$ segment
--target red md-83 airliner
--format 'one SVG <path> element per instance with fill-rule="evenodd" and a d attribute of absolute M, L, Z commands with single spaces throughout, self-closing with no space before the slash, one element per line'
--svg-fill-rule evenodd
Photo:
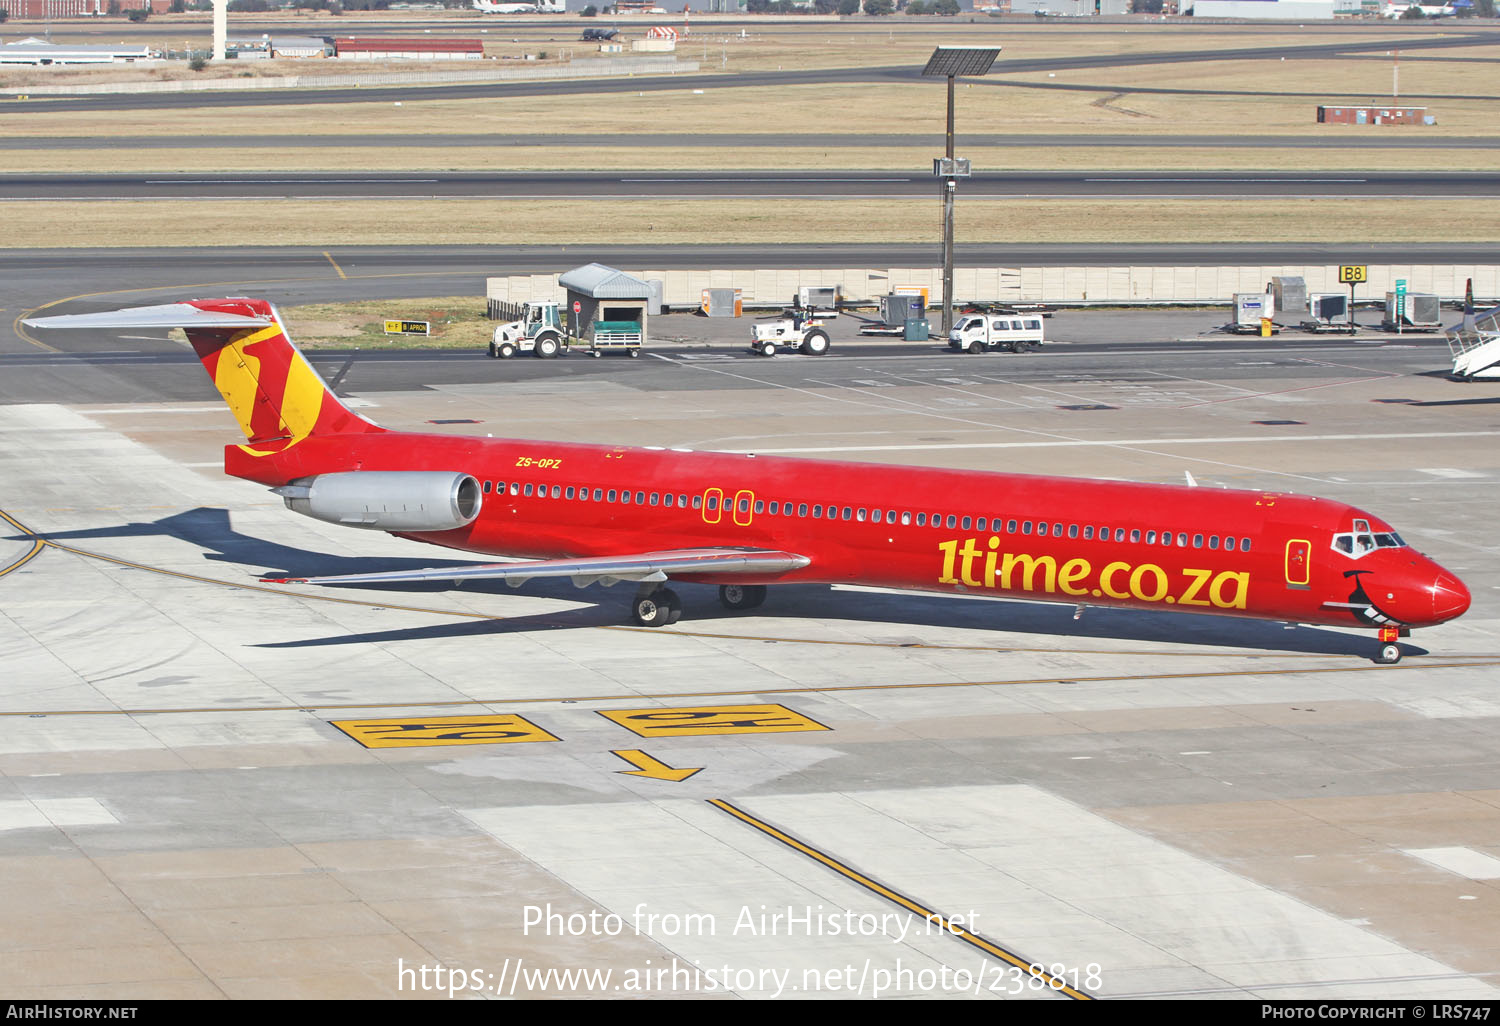
<path fill-rule="evenodd" d="M 225 448 L 225 473 L 269 486 L 294 512 L 466 551 L 527 559 L 456 567 L 283 580 L 344 584 L 565 577 L 577 584 L 636 582 L 633 618 L 646 627 L 670 624 L 681 616 L 681 601 L 665 584 L 669 579 L 718 585 L 721 603 L 736 611 L 760 606 L 769 584 L 788 582 L 844 583 L 1150 610 L 1163 609 L 1334 626 L 1378 627 L 1381 663 L 1400 660 L 1399 636 L 1459 616 L 1470 606 L 1470 593 L 1454 574 L 1409 547 L 1385 521 L 1344 503 L 1289 494 L 544 441 L 463 437 L 387 430 L 346 409 L 289 340 L 274 307 L 263 299 L 226 298 L 25 321 L 31 326 L 57 328 L 182 327 L 248 440 Z"/>

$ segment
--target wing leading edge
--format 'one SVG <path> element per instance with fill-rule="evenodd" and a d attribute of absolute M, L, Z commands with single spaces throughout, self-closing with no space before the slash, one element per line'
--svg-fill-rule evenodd
<path fill-rule="evenodd" d="M 263 578 L 268 583 L 357 584 L 439 581 L 502 580 L 514 587 L 534 578 L 570 578 L 579 588 L 594 582 L 606 586 L 624 581 L 648 583 L 665 581 L 671 575 L 719 574 L 738 575 L 760 575 L 784 573 L 807 566 L 811 561 L 808 557 L 784 551 L 727 548 L 677 550 L 628 555 L 483 564 L 453 567 L 332 576 Z"/>

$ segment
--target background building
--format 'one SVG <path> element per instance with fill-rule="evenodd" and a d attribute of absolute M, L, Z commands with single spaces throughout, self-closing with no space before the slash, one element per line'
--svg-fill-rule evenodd
<path fill-rule="evenodd" d="M 1334 0 L 1197 0 L 1184 6 L 1184 13 L 1191 11 L 1195 17 L 1270 20 L 1332 20 L 1334 16 Z"/>

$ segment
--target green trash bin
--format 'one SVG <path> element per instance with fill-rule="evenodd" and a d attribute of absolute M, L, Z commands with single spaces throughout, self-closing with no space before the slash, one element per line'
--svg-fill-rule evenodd
<path fill-rule="evenodd" d="M 907 318 L 904 323 L 904 341 L 928 341 L 930 337 L 930 328 L 929 321 L 924 318 Z"/>

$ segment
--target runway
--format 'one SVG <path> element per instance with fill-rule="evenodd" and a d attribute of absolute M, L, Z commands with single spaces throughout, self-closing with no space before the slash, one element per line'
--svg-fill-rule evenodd
<path fill-rule="evenodd" d="M 933 176 L 894 171 L 668 171 L 636 170 L 621 172 L 292 172 L 25 174 L 0 175 L 0 200 L 168 200 L 280 198 L 303 199 L 612 199 L 666 198 L 768 199 L 804 197 L 855 199 L 931 196 L 938 187 Z M 965 197 L 1114 199 L 1127 198 L 1354 197 L 1372 199 L 1491 199 L 1500 187 L 1500 172 L 1426 170 L 1418 172 L 1368 171 L 1349 172 L 1035 171 L 978 172 L 960 184 Z"/>
<path fill-rule="evenodd" d="M 1375 667 L 1363 632 L 1092 609 L 806 586 L 777 589 L 755 616 L 720 611 L 709 588 L 684 585 L 685 619 L 659 631 L 623 627 L 627 593 L 566 585 L 324 590 L 260 585 L 260 576 L 432 565 L 457 555 L 296 516 L 265 490 L 220 472 L 234 423 L 200 369 L 169 342 L 71 339 L 64 354 L 11 351 L 1 412 L 0 647 L 10 668 L 0 701 L 0 886 L 7 910 L 0 989 L 14 997 L 732 996 L 1495 999 L 1500 732 L 1492 681 L 1500 656 L 1500 557 L 1482 536 L 1500 471 L 1488 387 L 1447 382 L 1441 342 L 1200 338 L 1188 314 L 1061 314 L 1048 325 L 1058 344 L 1024 356 L 835 347 L 832 356 L 759 359 L 686 341 L 639 360 L 490 361 L 477 354 L 314 358 L 359 412 L 391 427 L 1075 474 L 1309 492 L 1368 506 L 1470 583 L 1475 605 L 1464 618 L 1417 635 L 1399 667 Z M 57 311 L 177 294 L 188 254 L 81 259 L 78 291 L 110 272 L 135 293 L 59 303 Z M 334 292 L 348 286 L 308 252 L 251 253 L 237 281 L 279 270 L 278 292 Z M 62 298 L 44 254 L 10 290 L 5 313 Z M 421 286 L 464 280 L 476 255 L 437 252 Z M 426 274 L 395 251 L 370 251 L 364 271 Z M 372 277 L 358 288 L 413 286 L 407 278 Z"/>

